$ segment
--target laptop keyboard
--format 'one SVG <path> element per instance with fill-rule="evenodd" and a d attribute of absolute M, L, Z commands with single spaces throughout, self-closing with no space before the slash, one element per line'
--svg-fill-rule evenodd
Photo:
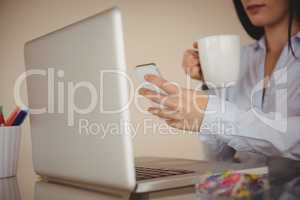
<path fill-rule="evenodd" d="M 152 179 L 164 177 L 171 176 L 181 175 L 194 173 L 195 172 L 186 170 L 170 169 L 160 169 L 141 167 L 136 167 L 136 177 L 137 181 Z"/>

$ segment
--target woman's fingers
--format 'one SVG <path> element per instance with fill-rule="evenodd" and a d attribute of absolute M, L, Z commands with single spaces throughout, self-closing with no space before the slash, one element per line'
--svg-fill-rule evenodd
<path fill-rule="evenodd" d="M 159 104 L 173 109 L 177 109 L 177 103 L 178 105 L 176 98 L 171 98 L 173 97 L 169 95 L 169 96 L 150 90 L 146 88 L 142 88 L 139 90 L 139 94 L 152 101 Z"/>
<path fill-rule="evenodd" d="M 186 58 L 184 59 L 186 59 L 185 64 L 186 68 L 197 68 L 201 65 L 200 64 L 198 56 L 198 53 L 193 50 L 187 50 L 186 54 Z"/>
<path fill-rule="evenodd" d="M 147 75 L 145 76 L 145 80 L 155 85 L 169 94 L 175 94 L 179 92 L 180 87 L 173 83 L 167 81 L 155 75 L 150 74 L 152 75 Z"/>
<path fill-rule="evenodd" d="M 184 63 L 183 61 L 184 66 L 188 68 L 188 67 L 192 67 L 196 66 L 200 64 L 198 56 L 198 52 L 194 51 L 196 50 L 190 49 L 188 50 L 186 50 L 184 54 Z"/>
<path fill-rule="evenodd" d="M 183 58 L 182 66 L 186 74 L 190 75 L 192 79 L 202 80 L 201 71 L 201 67 L 199 59 L 199 55 L 197 51 L 194 50 L 196 49 L 189 49 L 185 51 Z M 194 43 L 194 47 L 197 47 L 196 43 L 195 45 Z"/>
<path fill-rule="evenodd" d="M 152 101 L 159 104 L 163 101 L 166 96 L 166 95 L 159 93 L 156 92 L 152 90 L 146 88 L 142 88 L 139 90 L 139 94 Z"/>
<path fill-rule="evenodd" d="M 161 118 L 168 119 L 179 120 L 183 119 L 182 115 L 178 112 L 174 110 L 167 109 L 163 109 L 151 107 L 147 110 L 154 115 L 155 115 Z"/>
<path fill-rule="evenodd" d="M 194 41 L 196 42 L 193 42 L 193 48 L 198 49 L 198 42 Z"/>

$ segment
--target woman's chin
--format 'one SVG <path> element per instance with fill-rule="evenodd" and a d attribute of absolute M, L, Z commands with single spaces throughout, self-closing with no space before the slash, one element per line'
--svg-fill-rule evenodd
<path fill-rule="evenodd" d="M 257 27 L 263 27 L 268 26 L 269 22 L 268 22 L 264 20 L 251 20 L 253 25 Z"/>
<path fill-rule="evenodd" d="M 274 20 L 271 18 L 272 19 L 268 19 L 271 17 L 268 17 L 263 14 L 260 15 L 250 16 L 250 20 L 253 25 L 259 27 L 263 27 L 268 26 L 268 25 L 273 23 Z"/>

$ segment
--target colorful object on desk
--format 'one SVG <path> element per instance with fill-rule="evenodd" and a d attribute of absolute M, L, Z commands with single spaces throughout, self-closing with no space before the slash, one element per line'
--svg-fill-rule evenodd
<path fill-rule="evenodd" d="M 6 121 L 5 126 L 12 126 L 14 123 L 19 112 L 20 112 L 20 108 L 18 107 L 11 113 L 10 114 L 8 117 Z"/>
<path fill-rule="evenodd" d="M 20 111 L 17 115 L 15 119 L 15 120 L 12 125 L 14 126 L 18 126 L 22 124 L 26 117 L 28 113 L 28 109 L 27 108 L 25 109 L 20 110 Z"/>
<path fill-rule="evenodd" d="M 205 195 L 211 197 L 229 197 L 232 199 L 250 199 L 255 196 L 260 195 L 268 188 L 267 182 L 264 176 L 260 175 L 250 174 L 246 174 L 235 172 L 228 172 L 230 171 L 224 173 L 215 175 L 211 175 L 206 178 L 200 183 L 196 185 L 197 192 L 201 195 Z"/>
<path fill-rule="evenodd" d="M 10 114 L 6 121 L 2 113 L 2 107 L 0 107 L 0 126 L 3 124 L 7 127 L 12 126 L 18 126 L 22 124 L 28 114 L 29 110 L 30 109 L 26 108 L 21 109 L 18 107 L 12 112 Z M 3 118 L 1 121 L 1 113 Z M 5 123 L 1 123 L 2 121 Z"/>
<path fill-rule="evenodd" d="M 3 106 L 0 106 L 0 126 L 4 126 L 5 124 L 5 119 L 3 113 Z"/>

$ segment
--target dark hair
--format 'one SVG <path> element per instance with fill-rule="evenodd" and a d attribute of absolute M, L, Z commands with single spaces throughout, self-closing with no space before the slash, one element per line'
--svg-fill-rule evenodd
<path fill-rule="evenodd" d="M 250 37 L 251 37 L 256 40 L 259 40 L 265 33 L 264 28 L 262 27 L 258 27 L 253 25 L 250 20 L 242 4 L 241 0 L 233 0 L 234 6 L 240 21 L 242 25 Z M 291 41 L 292 27 L 293 21 L 296 17 L 296 19 L 300 24 L 300 1 L 298 0 L 288 0 L 289 6 L 289 24 L 288 31 L 289 43 L 289 47 L 292 52 L 293 55 L 295 56 L 294 50 Z"/>

